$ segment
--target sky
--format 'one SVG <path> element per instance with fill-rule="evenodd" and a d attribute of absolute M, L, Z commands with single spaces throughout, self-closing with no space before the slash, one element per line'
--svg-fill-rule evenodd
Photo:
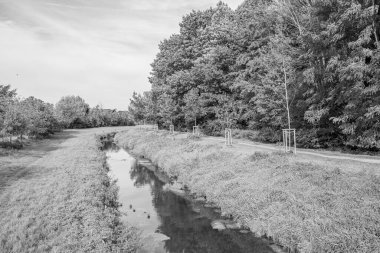
<path fill-rule="evenodd" d="M 25 97 L 33 96 L 54 104 L 63 96 L 70 95 L 78 95 L 85 99 L 90 106 L 101 105 L 105 108 L 115 108 L 119 110 L 126 110 L 133 92 L 140 93 L 150 89 L 148 78 L 151 69 L 150 65 L 158 52 L 158 43 L 173 34 L 179 32 L 179 23 L 184 15 L 194 10 L 202 10 L 215 6 L 219 0 L 0 0 L 0 86 L 9 84 L 16 89 L 20 97 Z M 224 0 L 231 8 L 235 9 L 244 0 Z"/>

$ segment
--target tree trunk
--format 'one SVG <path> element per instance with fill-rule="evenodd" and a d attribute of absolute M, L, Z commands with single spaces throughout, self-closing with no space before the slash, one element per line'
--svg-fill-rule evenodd
<path fill-rule="evenodd" d="M 373 24 L 372 22 L 374 36 L 375 38 L 375 42 L 376 48 L 379 48 L 379 37 L 377 31 L 377 27 L 376 23 L 377 21 L 377 17 L 380 11 L 380 10 L 379 8 L 378 13 L 376 13 L 375 6 L 375 0 L 372 0 L 373 8 Z"/>
<path fill-rule="evenodd" d="M 286 104 L 287 113 L 288 123 L 288 128 L 289 130 L 291 126 L 290 119 L 290 114 L 288 98 L 287 85 L 287 75 L 285 65 L 284 59 L 283 58 L 283 63 L 284 79 L 285 92 Z"/>

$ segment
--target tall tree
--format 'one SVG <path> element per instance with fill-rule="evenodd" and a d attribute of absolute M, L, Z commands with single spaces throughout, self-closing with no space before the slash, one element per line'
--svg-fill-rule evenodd
<path fill-rule="evenodd" d="M 55 107 L 56 116 L 63 125 L 69 128 L 78 127 L 85 127 L 85 118 L 89 111 L 89 106 L 84 100 L 84 99 L 78 96 L 66 96 L 62 97 Z"/>

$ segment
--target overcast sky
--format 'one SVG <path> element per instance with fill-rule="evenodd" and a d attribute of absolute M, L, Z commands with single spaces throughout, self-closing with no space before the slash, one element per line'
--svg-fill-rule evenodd
<path fill-rule="evenodd" d="M 219 0 L 0 0 L 0 84 L 9 84 L 16 89 L 21 97 L 34 96 L 50 103 L 56 103 L 63 95 L 78 95 L 85 99 L 91 106 L 102 104 L 104 108 L 116 108 L 120 110 L 126 109 L 133 91 L 141 92 L 150 89 L 148 78 L 152 63 L 158 51 L 158 45 L 160 41 L 179 31 L 179 23 L 182 17 L 193 9 L 205 9 L 216 5 Z M 234 9 L 244 0 L 227 0 L 223 1 Z"/>

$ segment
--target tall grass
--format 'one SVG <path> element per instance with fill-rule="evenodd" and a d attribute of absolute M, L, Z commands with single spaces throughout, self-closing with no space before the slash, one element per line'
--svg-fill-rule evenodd
<path fill-rule="evenodd" d="M 115 183 L 111 181 L 107 174 L 105 154 L 99 150 L 100 143 L 93 135 L 83 131 L 72 138 L 67 140 L 60 145 L 58 149 L 51 151 L 27 167 L 28 175 L 17 180 L 0 192 L 0 252 L 4 253 L 11 252 L 134 252 L 139 244 L 138 231 L 131 227 L 126 227 L 120 222 L 117 202 L 118 188 Z"/>
<path fill-rule="evenodd" d="M 226 214 L 231 214 L 258 235 L 267 235 L 283 246 L 303 252 L 380 252 L 380 178 L 374 175 L 362 173 L 347 173 L 340 169 L 334 169 L 323 167 L 310 163 L 301 163 L 291 157 L 278 153 L 267 154 L 255 153 L 248 155 L 218 145 L 186 139 L 173 140 L 164 134 L 155 134 L 133 129 L 116 135 L 117 142 L 133 152 L 149 158 L 172 176 L 176 176 L 179 181 L 187 185 L 192 191 L 207 197 L 208 201 L 215 202 Z"/>

